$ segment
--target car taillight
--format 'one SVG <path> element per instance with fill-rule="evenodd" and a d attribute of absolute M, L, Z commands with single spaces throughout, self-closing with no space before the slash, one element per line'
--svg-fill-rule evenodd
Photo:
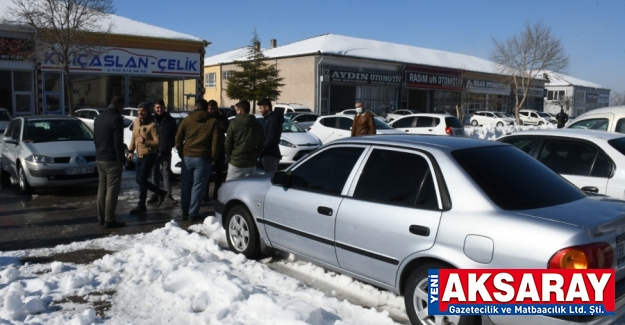
<path fill-rule="evenodd" d="M 445 128 L 445 131 L 447 135 L 452 135 L 452 128 L 448 126 L 448 127 Z"/>
<path fill-rule="evenodd" d="M 562 249 L 554 254 L 549 261 L 548 266 L 549 269 L 601 269 L 612 268 L 614 256 L 612 248 L 608 243 L 593 243 L 585 245 L 575 246 Z"/>

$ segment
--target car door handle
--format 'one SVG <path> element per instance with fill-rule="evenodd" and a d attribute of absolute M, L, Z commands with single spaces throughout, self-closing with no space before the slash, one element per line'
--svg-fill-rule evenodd
<path fill-rule="evenodd" d="M 333 210 L 331 208 L 327 207 L 319 206 L 317 210 L 318 213 L 323 215 L 332 216 L 333 212 Z"/>
<path fill-rule="evenodd" d="M 428 131 L 432 131 L 432 129 L 428 129 Z"/>
<path fill-rule="evenodd" d="M 589 186 L 584 186 L 586 187 L 582 187 L 581 190 L 586 192 L 595 193 L 599 193 L 599 191 L 597 187 Z"/>
<path fill-rule="evenodd" d="M 409 228 L 410 233 L 421 236 L 425 236 L 425 237 L 429 236 L 430 232 L 430 231 L 429 227 L 422 226 L 418 225 L 411 225 Z"/>
<path fill-rule="evenodd" d="M 409 130 L 405 130 L 405 132 L 409 132 Z"/>

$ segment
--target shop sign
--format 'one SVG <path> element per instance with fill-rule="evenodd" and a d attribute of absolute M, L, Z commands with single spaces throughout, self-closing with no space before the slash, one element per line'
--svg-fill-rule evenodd
<path fill-rule="evenodd" d="M 598 97 L 598 102 L 601 103 L 609 103 L 609 99 L 610 99 L 608 94 L 599 94 Z"/>
<path fill-rule="evenodd" d="M 75 72 L 85 72 L 93 74 L 127 74 L 149 76 L 186 76 L 199 77 L 202 67 L 200 61 L 200 55 L 196 53 L 177 52 L 139 49 L 125 48 L 105 48 L 101 53 L 88 55 L 89 54 L 80 55 L 70 58 L 70 71 Z M 42 60 L 42 70 L 57 70 L 61 67 L 60 62 L 62 62 L 58 56 L 51 52 L 46 52 Z"/>
<path fill-rule="evenodd" d="M 587 93 L 586 96 L 586 101 L 589 102 L 598 102 L 599 96 L 599 94 L 595 93 Z"/>
<path fill-rule="evenodd" d="M 406 71 L 406 87 L 423 88 L 448 89 L 455 90 L 463 90 L 463 78 L 459 76 L 455 75 L 446 75 L 423 72 L 415 71 Z"/>
<path fill-rule="evenodd" d="M 402 80 L 401 75 L 393 74 L 387 74 L 363 72 L 359 72 L 335 70 L 326 70 L 325 74 L 330 82 L 334 82 L 358 84 L 384 85 L 395 86 L 401 86 Z"/>
<path fill-rule="evenodd" d="M 504 95 L 509 95 L 511 90 L 510 85 L 504 82 L 488 81 L 484 80 L 472 79 L 467 79 L 465 85 L 465 89 L 470 92 L 475 93 L 491 94 Z"/>
<path fill-rule="evenodd" d="M 544 97 L 544 89 L 542 88 L 530 87 L 528 90 L 528 94 L 526 94 L 530 97 Z M 524 88 L 520 87 L 517 90 L 518 94 L 521 95 L 523 94 L 523 89 Z"/>
<path fill-rule="evenodd" d="M 30 50 L 28 44 L 30 43 L 28 40 L 24 39 L 5 37 L 0 37 L 0 60 L 25 60 L 25 56 Z"/>

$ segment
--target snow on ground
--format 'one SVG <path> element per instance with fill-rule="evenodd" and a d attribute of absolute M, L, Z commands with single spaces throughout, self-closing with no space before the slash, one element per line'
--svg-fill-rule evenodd
<path fill-rule="evenodd" d="M 465 136 L 467 137 L 479 139 L 495 140 L 502 136 L 521 131 L 531 130 L 538 129 L 557 129 L 557 125 L 553 124 L 547 125 L 535 126 L 523 125 L 525 126 L 518 125 L 498 127 L 492 125 L 485 125 L 480 127 L 466 126 L 464 128 Z"/>
<path fill-rule="evenodd" d="M 382 312 L 361 307 L 340 299 L 327 296 L 295 279 L 272 270 L 261 262 L 249 260 L 222 247 L 225 242 L 225 232 L 217 220 L 209 216 L 202 225 L 193 225 L 189 232 L 181 228 L 173 221 L 150 233 L 122 236 L 116 236 L 42 249 L 6 252 L 0 252 L 0 324 L 161 324 L 395 324 L 386 311 Z M 343 276 L 328 272 L 309 263 L 290 263 L 301 270 L 351 291 L 362 291 L 362 296 L 399 304 L 398 297 Z M 117 252 L 85 265 L 57 262 L 19 266 L 19 257 L 49 256 L 83 249 L 104 249 Z M 72 302 L 76 296 L 93 303 L 107 300 L 113 303 L 104 318 L 98 318 L 90 304 Z"/>

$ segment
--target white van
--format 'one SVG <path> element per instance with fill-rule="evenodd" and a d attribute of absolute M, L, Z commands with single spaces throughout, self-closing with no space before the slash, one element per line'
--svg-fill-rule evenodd
<path fill-rule="evenodd" d="M 314 113 L 314 111 L 308 107 L 305 106 L 301 104 L 295 103 L 278 103 L 273 106 L 273 110 L 277 111 L 281 111 L 283 113 L 295 112 L 302 113 Z"/>
<path fill-rule="evenodd" d="M 625 133 L 625 106 L 615 106 L 611 107 L 600 108 L 591 110 L 581 115 L 569 122 L 565 128 L 578 129 L 590 129 L 607 131 L 612 132 Z"/>

